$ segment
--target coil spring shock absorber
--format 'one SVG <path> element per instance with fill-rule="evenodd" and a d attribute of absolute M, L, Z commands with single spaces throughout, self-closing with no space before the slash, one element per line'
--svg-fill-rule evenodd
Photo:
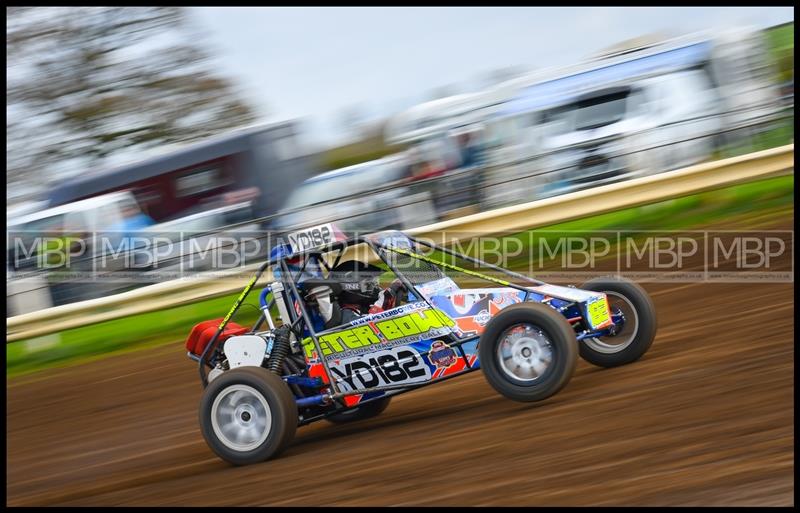
<path fill-rule="evenodd" d="M 275 337 L 272 352 L 269 358 L 267 368 L 271 371 L 279 375 L 281 374 L 284 360 L 291 350 L 290 344 L 289 331 L 289 325 L 283 325 L 274 331 Z"/>

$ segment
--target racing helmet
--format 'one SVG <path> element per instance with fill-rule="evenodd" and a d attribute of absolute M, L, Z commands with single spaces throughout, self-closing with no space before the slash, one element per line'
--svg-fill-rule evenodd
<path fill-rule="evenodd" d="M 341 291 L 338 296 L 338 302 L 342 305 L 357 305 L 365 310 L 371 305 L 378 300 L 381 290 L 379 283 L 379 276 L 383 272 L 380 268 L 358 261 L 350 261 L 340 264 L 331 270 L 331 278 L 341 286 Z"/>

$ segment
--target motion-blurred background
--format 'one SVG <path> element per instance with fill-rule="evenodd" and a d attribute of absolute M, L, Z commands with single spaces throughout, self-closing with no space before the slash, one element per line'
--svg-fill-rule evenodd
<path fill-rule="evenodd" d="M 7 10 L 7 302 L 9 317 L 101 297 L 222 267 L 237 267 L 267 255 L 270 235 L 332 221 L 345 231 L 405 229 L 782 145 L 793 141 L 793 12 L 791 8 L 502 8 L 98 8 L 11 8 Z M 233 246 L 245 247 L 226 265 L 212 253 Z"/>

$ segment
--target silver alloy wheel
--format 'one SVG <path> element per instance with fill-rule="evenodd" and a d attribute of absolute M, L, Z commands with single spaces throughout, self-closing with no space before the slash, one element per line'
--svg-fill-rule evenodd
<path fill-rule="evenodd" d="M 236 384 L 223 389 L 214 400 L 211 410 L 211 418 L 213 430 L 219 441 L 232 450 L 243 452 L 255 449 L 261 445 L 267 438 L 271 430 L 272 420 L 270 408 L 262 394 L 252 387 L 242 384 Z"/>
<path fill-rule="evenodd" d="M 608 298 L 609 307 L 613 316 L 615 312 L 615 309 L 621 311 L 625 319 L 625 323 L 622 331 L 615 335 L 610 337 L 587 338 L 582 341 L 593 350 L 599 353 L 606 354 L 614 354 L 627 348 L 634 340 L 638 332 L 638 315 L 634 306 L 626 297 L 616 292 L 608 291 L 604 291 Z"/>
<path fill-rule="evenodd" d="M 538 379 L 546 372 L 553 360 L 553 347 L 550 341 L 540 328 L 529 323 L 515 325 L 505 330 L 501 336 L 497 349 L 497 355 L 502 371 L 513 379 L 526 382 L 532 382 Z"/>

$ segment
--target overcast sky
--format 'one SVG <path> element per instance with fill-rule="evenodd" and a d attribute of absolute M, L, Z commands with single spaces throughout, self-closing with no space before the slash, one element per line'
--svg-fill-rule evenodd
<path fill-rule="evenodd" d="M 343 108 L 359 103 L 369 117 L 384 116 L 427 99 L 436 87 L 454 85 L 463 90 L 474 88 L 480 78 L 493 69 L 516 65 L 532 69 L 575 63 L 594 52 L 617 42 L 647 33 L 658 32 L 678 35 L 700 30 L 741 25 L 764 27 L 793 20 L 793 7 L 679 7 L 601 8 L 509 7 L 505 8 L 463 7 L 305 8 L 247 7 L 211 8 L 191 8 L 192 21 L 207 34 L 206 44 L 217 56 L 224 72 L 235 79 L 265 121 L 303 117 L 308 131 L 305 136 L 318 143 L 338 143 L 341 127 L 338 120 Z"/>

